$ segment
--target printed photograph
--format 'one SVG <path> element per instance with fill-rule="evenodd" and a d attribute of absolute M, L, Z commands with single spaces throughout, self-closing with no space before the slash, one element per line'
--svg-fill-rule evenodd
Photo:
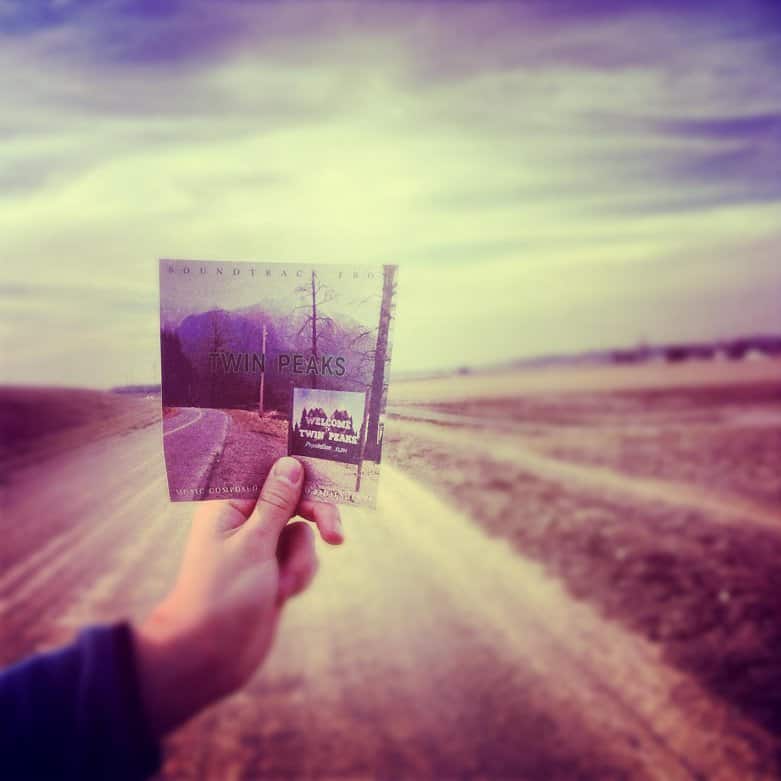
<path fill-rule="evenodd" d="M 345 491 L 358 493 L 374 499 L 378 476 L 377 464 L 371 461 L 364 462 L 363 454 L 368 412 L 365 393 L 296 388 L 293 392 L 293 415 L 291 428 L 289 453 L 305 461 L 311 487 L 310 496 L 328 501 L 341 500 Z"/>
<path fill-rule="evenodd" d="M 301 458 L 306 474 L 305 495 L 338 503 L 374 506 L 376 501 L 390 358 L 396 267 L 270 264 L 211 261 L 160 260 L 160 330 L 164 451 L 170 498 L 174 501 L 256 497 L 273 461 L 289 452 Z"/>

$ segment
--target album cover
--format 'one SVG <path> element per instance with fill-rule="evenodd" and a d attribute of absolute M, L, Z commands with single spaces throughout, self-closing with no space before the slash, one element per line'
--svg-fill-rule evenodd
<path fill-rule="evenodd" d="M 163 442 L 170 498 L 179 501 L 256 497 L 273 461 L 287 453 L 298 458 L 305 467 L 304 496 L 342 504 L 375 506 L 379 476 L 390 363 L 397 266 L 353 266 L 178 260 L 160 260 L 160 317 Z"/>

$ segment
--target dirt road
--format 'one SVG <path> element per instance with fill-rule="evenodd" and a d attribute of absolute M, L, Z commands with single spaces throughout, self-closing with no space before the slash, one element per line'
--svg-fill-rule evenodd
<path fill-rule="evenodd" d="M 624 778 L 729 779 L 775 778 L 774 744 L 759 728 L 702 690 L 693 680 L 664 664 L 655 648 L 575 602 L 540 569 L 482 531 L 407 476 L 385 464 L 378 512 L 345 511 L 347 542 L 342 549 L 321 550 L 322 569 L 312 590 L 291 605 L 270 661 L 246 690 L 203 714 L 170 740 L 163 778 L 328 777 L 598 779 Z M 14 473 L 4 490 L 6 567 L 0 574 L 0 645 L 3 663 L 68 640 L 85 623 L 142 615 L 170 583 L 187 530 L 190 505 L 168 503 L 157 426 L 96 442 L 48 463 L 45 476 L 28 468 Z"/>

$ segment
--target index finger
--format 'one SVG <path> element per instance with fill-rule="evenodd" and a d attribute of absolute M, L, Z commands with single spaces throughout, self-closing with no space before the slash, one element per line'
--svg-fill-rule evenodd
<path fill-rule="evenodd" d="M 334 545 L 342 543 L 344 539 L 344 535 L 339 508 L 333 504 L 303 498 L 299 503 L 295 513 L 299 516 L 316 524 L 322 538 L 325 542 Z"/>
<path fill-rule="evenodd" d="M 234 499 L 204 502 L 199 505 L 195 512 L 194 518 L 197 528 L 221 535 L 229 534 L 244 524 L 250 516 L 256 505 L 256 500 Z"/>

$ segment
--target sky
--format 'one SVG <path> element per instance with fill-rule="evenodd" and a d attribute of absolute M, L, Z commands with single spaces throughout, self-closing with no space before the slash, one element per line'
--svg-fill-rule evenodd
<path fill-rule="evenodd" d="M 0 0 L 0 307 L 0 381 L 105 386 L 158 379 L 158 257 L 400 265 L 393 359 L 394 373 L 484 364 L 528 356 L 634 344 L 781 331 L 781 13 L 776 2 L 565 0 L 517 2 L 261 3 L 248 0 Z"/>

